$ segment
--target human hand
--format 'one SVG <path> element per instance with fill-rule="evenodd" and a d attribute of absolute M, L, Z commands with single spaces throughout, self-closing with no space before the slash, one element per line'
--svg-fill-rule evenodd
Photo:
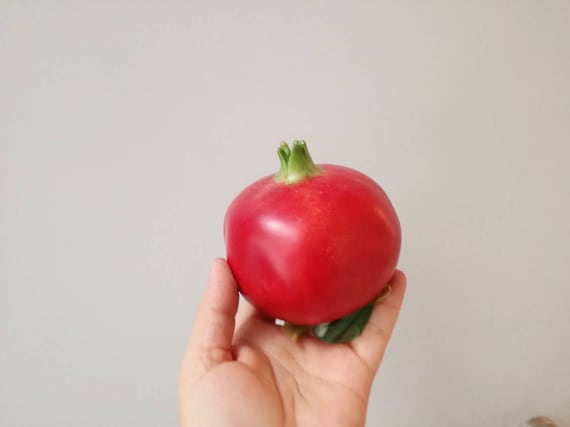
<path fill-rule="evenodd" d="M 377 304 L 361 336 L 347 343 L 339 344 L 328 344 L 306 335 L 295 342 L 285 335 L 278 325 L 248 304 L 241 308 L 236 322 L 239 297 L 237 284 L 226 262 L 219 259 L 214 261 L 207 290 L 200 305 L 192 336 L 180 370 L 178 387 L 180 422 L 182 427 L 223 427 L 227 426 L 268 427 L 286 426 L 311 427 L 321 425 L 333 427 L 364 426 L 369 395 L 373 381 L 396 322 L 405 291 L 406 279 L 402 272 L 397 271 L 391 280 L 391 294 Z"/>

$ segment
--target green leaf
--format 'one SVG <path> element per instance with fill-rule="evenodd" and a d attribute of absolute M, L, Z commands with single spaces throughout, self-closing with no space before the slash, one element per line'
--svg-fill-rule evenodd
<path fill-rule="evenodd" d="M 350 341 L 359 336 L 360 336 L 372 312 L 375 303 L 372 302 L 361 309 L 347 316 L 329 323 L 317 325 L 312 329 L 313 336 L 322 341 L 329 343 L 342 343 Z"/>

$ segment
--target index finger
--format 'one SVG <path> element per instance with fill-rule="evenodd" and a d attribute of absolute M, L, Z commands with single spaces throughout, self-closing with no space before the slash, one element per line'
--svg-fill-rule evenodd
<path fill-rule="evenodd" d="M 399 315 L 406 288 L 407 279 L 403 272 L 397 270 L 389 284 L 391 291 L 389 295 L 376 304 L 370 317 L 361 335 L 350 342 L 351 347 L 368 366 L 372 370 L 376 373 L 384 354 L 385 350 L 390 339 Z"/>

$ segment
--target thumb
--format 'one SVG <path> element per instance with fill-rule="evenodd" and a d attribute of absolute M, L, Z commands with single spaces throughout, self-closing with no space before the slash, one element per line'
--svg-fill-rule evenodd
<path fill-rule="evenodd" d="M 184 364 L 193 362 L 200 361 L 204 369 L 208 369 L 222 362 L 232 360 L 231 348 L 235 325 L 235 317 L 238 306 L 239 297 L 237 284 L 226 261 L 222 259 L 216 259 L 213 263 L 207 288 L 199 306 L 198 312 Z"/>

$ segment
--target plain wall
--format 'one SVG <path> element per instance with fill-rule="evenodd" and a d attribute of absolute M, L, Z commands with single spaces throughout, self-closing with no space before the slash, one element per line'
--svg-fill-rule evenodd
<path fill-rule="evenodd" d="M 248 183 L 277 169 L 276 147 L 281 140 L 306 139 L 316 162 L 344 164 L 368 174 L 385 188 L 400 215 L 403 231 L 402 267 L 410 281 L 400 322 L 370 397 L 369 426 L 517 426 L 530 415 L 550 415 L 561 425 L 570 425 L 570 23 L 569 1 L 409 1 L 405 2 L 271 1 L 0 1 L 0 426 L 164 426 L 176 424 L 176 375 L 212 259 L 225 254 L 221 228 L 227 203 Z"/>

